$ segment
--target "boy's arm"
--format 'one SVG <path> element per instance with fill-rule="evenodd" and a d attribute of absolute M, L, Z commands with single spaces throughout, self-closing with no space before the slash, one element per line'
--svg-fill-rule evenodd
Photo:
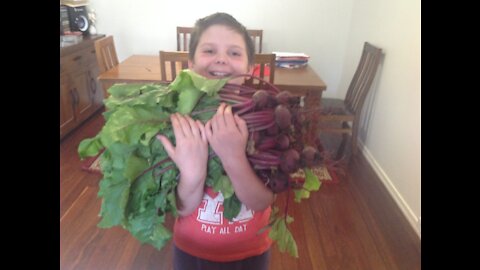
<path fill-rule="evenodd" d="M 237 198 L 250 209 L 257 211 L 263 210 L 273 203 L 274 197 L 273 193 L 269 188 L 265 186 L 261 179 L 256 174 L 247 159 L 245 154 L 242 156 L 235 157 L 233 156 L 222 159 L 221 158 L 223 166 L 233 185 Z"/>
<path fill-rule="evenodd" d="M 180 175 L 180 180 L 178 184 L 176 189 L 177 205 L 178 214 L 181 216 L 187 216 L 194 212 L 198 207 L 203 197 L 204 191 L 204 182 L 205 178 L 201 179 L 195 180 L 196 184 L 189 186 L 187 183 L 191 182 Z"/>
<path fill-rule="evenodd" d="M 270 189 L 266 187 L 256 174 L 248 161 L 246 154 L 246 148 L 248 136 L 248 130 L 245 121 L 236 115 L 233 115 L 231 107 L 225 104 L 221 104 L 218 109 L 217 112 L 205 126 L 207 138 L 210 145 L 222 162 L 222 164 L 233 185 L 237 198 L 250 209 L 258 211 L 266 208 L 272 203 L 274 198 L 273 193 Z"/>

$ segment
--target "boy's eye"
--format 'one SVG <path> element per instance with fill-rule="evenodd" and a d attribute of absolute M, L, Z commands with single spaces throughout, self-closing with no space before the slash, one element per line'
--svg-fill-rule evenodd
<path fill-rule="evenodd" d="M 241 53 L 236 51 L 234 51 L 230 53 L 232 54 L 230 55 L 235 56 L 241 56 Z"/>
<path fill-rule="evenodd" d="M 212 54 L 213 52 L 213 50 L 211 49 L 205 49 L 203 52 L 207 54 Z"/>

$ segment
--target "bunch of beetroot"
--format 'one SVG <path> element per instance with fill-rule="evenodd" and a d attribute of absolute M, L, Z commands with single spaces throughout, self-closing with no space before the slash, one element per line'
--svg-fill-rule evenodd
<path fill-rule="evenodd" d="M 259 90 L 243 85 L 226 84 L 218 93 L 221 101 L 231 104 L 234 113 L 236 113 L 246 121 L 250 134 L 247 149 L 247 156 L 257 174 L 273 192 L 278 193 L 285 191 L 289 188 L 301 188 L 304 182 L 291 175 L 306 167 L 311 168 L 320 164 L 323 158 L 313 142 L 308 143 L 306 133 L 311 132 L 306 125 L 305 112 L 300 96 L 293 96 L 289 91 L 281 91 L 271 84 L 264 89 Z"/>

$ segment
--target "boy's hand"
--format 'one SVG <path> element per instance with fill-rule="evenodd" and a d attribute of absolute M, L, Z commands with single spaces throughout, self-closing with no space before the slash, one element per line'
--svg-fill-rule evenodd
<path fill-rule="evenodd" d="M 205 128 L 199 120 L 195 121 L 187 115 L 183 116 L 177 113 L 170 116 L 173 129 L 176 140 L 176 146 L 175 148 L 166 136 L 158 135 L 157 137 L 163 145 L 170 158 L 175 162 L 180 171 L 182 181 L 186 181 L 188 186 L 195 185 L 206 178 L 208 157 L 208 142 L 205 132 Z"/>
<path fill-rule="evenodd" d="M 248 137 L 248 129 L 245 121 L 237 115 L 233 115 L 231 106 L 222 103 L 217 110 L 217 113 L 205 124 L 206 136 L 210 145 L 219 158 L 223 161 L 230 159 L 235 159 L 239 157 L 245 157 L 245 153 Z"/>

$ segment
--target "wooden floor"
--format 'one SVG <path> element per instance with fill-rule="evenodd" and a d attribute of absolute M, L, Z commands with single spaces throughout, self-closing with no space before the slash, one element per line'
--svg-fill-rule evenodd
<path fill-rule="evenodd" d="M 348 269 L 387 270 L 421 269 L 420 241 L 413 230 L 366 161 L 361 156 L 351 160 L 346 176 L 341 178 L 339 184 L 324 185 L 306 201 L 299 204 L 291 202 L 289 213 L 295 220 L 290 227 L 298 246 L 299 258 L 295 259 L 286 254 L 279 253 L 275 246 L 272 254 L 270 270 Z M 81 140 L 94 136 L 101 128 L 104 123 L 101 114 L 97 114 L 62 141 L 60 145 L 60 268 L 64 270 L 71 269 L 131 269 L 136 270 L 145 269 L 168 270 L 172 269 L 170 244 L 160 251 L 146 245 L 142 245 L 126 231 L 120 228 L 101 229 L 96 227 L 101 201 L 97 196 L 100 175 L 88 173 L 80 169 L 81 164 L 77 152 L 78 145 Z"/>

